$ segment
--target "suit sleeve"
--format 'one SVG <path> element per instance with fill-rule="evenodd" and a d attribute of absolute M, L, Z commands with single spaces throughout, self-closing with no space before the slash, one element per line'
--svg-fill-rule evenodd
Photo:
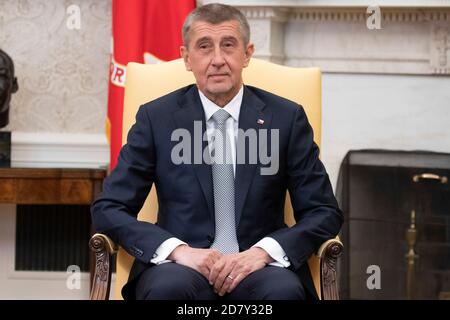
<path fill-rule="evenodd" d="M 136 116 L 136 122 L 130 130 L 127 139 L 127 144 L 123 146 L 120 152 L 117 165 L 110 175 L 105 179 L 102 192 L 92 205 L 91 210 L 93 224 L 97 231 L 106 234 L 119 244 L 130 254 L 139 260 L 149 263 L 160 244 L 173 236 L 168 232 L 153 224 L 137 220 L 137 216 L 149 193 L 155 177 L 156 163 L 156 157 L 151 122 L 146 111 L 145 106 L 141 106 Z"/>
<path fill-rule="evenodd" d="M 286 169 L 288 189 L 291 198 L 296 224 L 289 228 L 284 228 L 268 235 L 278 241 L 286 253 L 294 269 L 298 269 L 323 242 L 336 236 L 340 229 L 343 219 L 342 213 L 334 196 L 330 181 L 325 169 L 319 158 L 319 149 L 313 140 L 313 132 L 303 108 L 301 107 L 296 110 L 292 125 L 288 144 Z"/>

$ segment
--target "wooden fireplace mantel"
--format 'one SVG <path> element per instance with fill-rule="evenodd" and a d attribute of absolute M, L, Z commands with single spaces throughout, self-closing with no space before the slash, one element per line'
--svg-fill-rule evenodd
<path fill-rule="evenodd" d="M 90 205 L 102 189 L 102 184 L 107 172 L 103 169 L 90 169 L 84 168 L 80 169 L 58 168 L 0 168 L 0 203 L 7 203 L 21 205 Z M 92 284 L 92 278 L 94 266 L 93 253 L 89 253 L 89 266 Z"/>
<path fill-rule="evenodd" d="M 78 169 L 56 168 L 0 168 L 0 203 L 29 204 L 90 205 L 97 195 L 101 190 L 103 180 L 106 175 L 106 170 L 102 169 Z"/>

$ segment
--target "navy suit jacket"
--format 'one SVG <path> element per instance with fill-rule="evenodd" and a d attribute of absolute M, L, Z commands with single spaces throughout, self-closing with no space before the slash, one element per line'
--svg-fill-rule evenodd
<path fill-rule="evenodd" d="M 180 141 L 171 141 L 172 131 L 183 127 L 194 137 L 194 121 L 201 122 L 203 133 L 206 129 L 205 117 L 197 87 L 190 85 L 141 106 L 136 116 L 136 122 L 130 130 L 126 142 L 120 153 L 117 166 L 104 182 L 103 191 L 93 204 L 91 208 L 93 223 L 98 232 L 105 233 L 136 258 L 131 272 L 129 281 L 122 292 L 125 298 L 134 298 L 133 280 L 146 268 L 152 265 L 150 261 L 158 247 L 168 238 L 176 237 L 196 248 L 209 248 L 214 239 L 215 230 L 212 173 L 210 164 L 174 164 L 171 158 L 172 149 Z M 239 120 L 239 129 L 279 129 L 279 169 L 275 175 L 260 175 L 260 169 L 265 166 L 258 159 L 257 163 L 236 164 L 235 185 L 235 198 L 237 237 L 241 251 L 248 249 L 258 241 L 267 236 L 274 238 L 284 249 L 291 263 L 291 269 L 297 272 L 307 269 L 307 258 L 326 240 L 336 236 L 342 224 L 342 215 L 332 191 L 328 176 L 319 158 L 319 149 L 313 141 L 313 132 L 302 107 L 291 101 L 254 87 L 245 86 Z M 135 220 L 154 182 L 157 191 L 159 210 L 156 224 Z M 291 197 L 296 224 L 288 229 L 284 222 L 284 204 L 287 189 Z M 315 293 L 311 279 L 302 277 L 305 285 Z M 202 151 L 207 147 L 207 141 L 201 141 Z M 192 156 L 194 151 L 192 140 Z"/>

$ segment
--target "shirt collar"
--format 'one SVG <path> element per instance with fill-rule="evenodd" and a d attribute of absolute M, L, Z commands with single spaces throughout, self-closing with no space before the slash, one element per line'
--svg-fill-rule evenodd
<path fill-rule="evenodd" d="M 199 95 L 201 100 L 207 122 L 217 110 L 223 109 L 228 112 L 235 121 L 238 121 L 241 106 L 243 97 L 243 86 L 241 86 L 240 90 L 232 100 L 226 105 L 222 108 L 217 105 L 210 100 L 199 90 Z"/>

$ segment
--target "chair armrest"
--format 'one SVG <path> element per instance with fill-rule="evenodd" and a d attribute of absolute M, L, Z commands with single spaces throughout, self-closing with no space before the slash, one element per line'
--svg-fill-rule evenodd
<path fill-rule="evenodd" d="M 95 269 L 92 282 L 92 287 L 90 296 L 90 300 L 108 300 L 111 286 L 111 273 L 112 269 L 111 267 L 113 255 L 117 253 L 118 247 L 109 237 L 103 234 L 97 233 L 90 238 L 89 247 L 95 254 Z"/>
<path fill-rule="evenodd" d="M 320 282 L 322 287 L 321 290 L 321 299 L 326 300 L 339 300 L 339 292 L 336 266 L 337 264 L 337 259 L 342 255 L 343 249 L 343 245 L 341 241 L 336 237 L 325 242 L 321 245 L 316 254 L 320 260 L 320 274 L 321 280 Z"/>

